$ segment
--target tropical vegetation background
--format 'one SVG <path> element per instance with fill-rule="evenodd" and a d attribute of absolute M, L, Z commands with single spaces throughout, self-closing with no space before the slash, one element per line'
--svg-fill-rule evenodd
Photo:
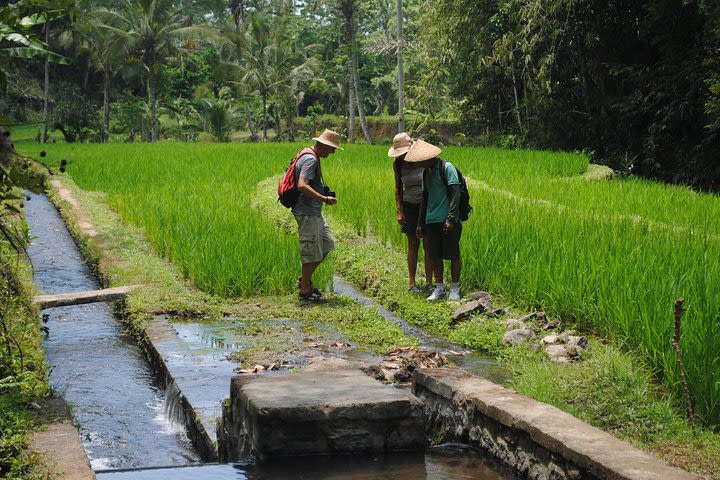
<path fill-rule="evenodd" d="M 283 236 L 257 247 L 253 268 L 234 263 L 248 244 L 234 229 L 239 221 L 262 233 L 278 229 L 248 200 L 268 191 L 300 143 L 327 127 L 340 131 L 349 143 L 387 144 L 399 129 L 439 144 L 468 173 L 474 201 L 485 216 L 468 224 L 465 285 L 489 289 L 529 307 L 540 307 L 641 357 L 675 405 L 683 392 L 670 342 L 673 324 L 668 310 L 678 295 L 686 296 L 689 306 L 682 340 L 691 394 L 700 423 L 716 431 L 720 422 L 720 382 L 718 378 L 718 225 L 720 172 L 720 3 L 709 0 L 106 0 L 0 0 L 0 341 L 0 474 L 21 477 L 31 467 L 20 461 L 25 432 L 33 425 L 34 400 L 48 393 L 36 309 L 30 304 L 31 272 L 18 258 L 30 236 L 21 219 L 23 195 L 15 186 L 28 187 L 28 160 L 12 154 L 12 141 L 59 173 L 66 171 L 80 187 L 105 192 L 112 207 L 130 224 L 140 224 L 154 245 L 203 290 L 220 295 L 280 294 L 295 288 L 293 239 Z M 327 167 L 344 202 L 334 209 L 335 221 L 359 236 L 375 236 L 400 251 L 404 244 L 394 222 L 388 163 L 382 148 L 353 145 Z M 594 183 L 583 174 L 591 163 L 605 163 L 626 178 Z M 470 346 L 487 347 L 473 325 L 450 332 Z M 637 403 L 617 394 L 623 414 L 635 415 Z M 412 317 L 423 327 L 426 309 Z M 599 368 L 596 373 L 612 382 L 616 377 Z M 354 188 L 362 180 L 375 195 Z M 715 439 L 710 464 L 720 457 Z M 685 185 L 671 187 L 648 179 Z"/>
<path fill-rule="evenodd" d="M 439 142 L 588 151 L 595 161 L 628 173 L 713 189 L 720 187 L 720 4 L 714 1 L 654 0 L 246 0 L 24 0 L 0 3 L 0 123 L 34 124 L 37 138 L 46 142 L 57 131 L 68 141 L 246 140 L 269 141 L 308 137 L 327 125 L 342 130 L 350 141 L 387 142 L 397 130 L 407 129 Z"/>

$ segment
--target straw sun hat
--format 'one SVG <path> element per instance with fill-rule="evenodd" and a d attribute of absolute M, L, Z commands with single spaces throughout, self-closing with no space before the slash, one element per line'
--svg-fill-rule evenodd
<path fill-rule="evenodd" d="M 318 142 L 331 147 L 342 150 L 341 146 L 340 148 L 341 139 L 340 135 L 332 130 L 326 129 L 317 137 L 311 138 L 317 142 Z"/>
<path fill-rule="evenodd" d="M 401 132 L 396 135 L 393 139 L 393 146 L 389 149 L 388 154 L 389 157 L 398 157 L 408 152 L 414 140 L 405 132 Z"/>
<path fill-rule="evenodd" d="M 423 140 L 417 140 L 411 146 L 405 158 L 405 162 L 416 163 L 432 159 L 438 156 L 442 151 L 441 149 Z"/>

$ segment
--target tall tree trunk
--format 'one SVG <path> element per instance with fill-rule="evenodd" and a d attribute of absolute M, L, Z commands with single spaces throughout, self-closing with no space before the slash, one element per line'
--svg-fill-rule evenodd
<path fill-rule="evenodd" d="M 354 89 L 358 112 L 363 133 L 367 141 L 372 145 L 374 142 L 365 117 L 363 105 L 363 98 L 359 80 L 358 67 L 358 57 L 355 39 L 356 27 L 356 11 L 350 21 L 351 38 L 350 49 L 350 56 L 352 80 L 352 87 Z"/>
<path fill-rule="evenodd" d="M 288 110 L 288 113 L 286 118 L 288 138 L 288 141 L 293 142 L 295 141 L 294 118 L 293 113 L 292 115 L 292 110 Z"/>
<path fill-rule="evenodd" d="M 267 102 L 267 94 L 263 92 L 262 96 L 263 114 L 263 141 L 267 143 L 268 137 L 267 133 L 268 129 L 268 125 Z"/>
<path fill-rule="evenodd" d="M 82 82 L 82 91 L 86 93 L 89 79 L 90 71 L 90 61 L 89 56 L 86 56 L 85 58 L 83 75 Z"/>
<path fill-rule="evenodd" d="M 498 128 L 501 133 L 503 130 L 503 120 L 502 116 L 503 116 L 501 99 L 500 90 L 498 90 L 497 95 L 497 102 L 498 124 Z"/>
<path fill-rule="evenodd" d="M 46 143 L 48 139 L 49 101 L 49 57 L 46 55 L 44 65 L 44 86 L 43 109 L 43 130 L 41 138 L 41 143 Z M 45 38 L 46 48 L 49 49 L 50 29 L 50 23 L 45 23 Z"/>
<path fill-rule="evenodd" d="M 398 41 L 397 54 L 398 82 L 398 131 L 403 133 L 406 129 L 404 110 L 404 79 L 403 50 L 403 43 L 404 39 L 403 32 L 403 17 L 402 10 L 403 4 L 402 0 L 397 0 L 397 43 Z"/>
<path fill-rule="evenodd" d="M 254 125 L 253 117 L 253 113 L 247 101 L 243 101 L 243 103 L 247 118 L 247 124 L 251 137 L 251 139 L 254 143 L 258 140 Z"/>
<path fill-rule="evenodd" d="M 514 66 L 512 68 L 512 79 L 515 107 L 516 117 L 520 133 L 522 133 L 523 129 L 521 117 L 521 110 L 520 108 L 515 75 Z"/>
<path fill-rule="evenodd" d="M 355 90 L 353 87 L 352 73 L 351 68 L 349 68 L 348 75 L 348 127 L 347 125 L 348 133 L 348 143 L 354 143 L 355 139 L 355 130 L 356 126 L 355 121 Z"/>
<path fill-rule="evenodd" d="M 111 80 L 111 73 L 108 68 L 104 68 L 103 73 L 103 134 L 102 136 L 103 142 L 107 142 L 109 137 L 109 121 L 110 117 L 109 106 L 109 100 Z"/>
<path fill-rule="evenodd" d="M 158 138 L 157 125 L 157 81 L 154 69 L 155 53 L 151 47 L 148 54 L 149 66 L 150 92 L 151 114 L 151 142 L 157 142 Z"/>
<path fill-rule="evenodd" d="M 357 62 L 357 58 L 355 58 L 353 68 L 353 83 L 355 91 L 355 94 L 360 121 L 363 132 L 368 143 L 372 145 L 374 144 L 374 140 L 372 136 L 368 125 L 366 119 L 362 103 L 362 97 L 359 79 Z"/>
<path fill-rule="evenodd" d="M 348 106 L 348 143 L 354 143 L 355 139 L 355 107 L 356 103 L 355 99 L 354 76 L 353 77 L 354 63 L 353 53 L 354 51 L 354 17 L 355 11 L 351 8 L 346 8 L 344 12 L 345 16 L 346 26 L 345 38 L 348 51 L 347 78 Z"/>
<path fill-rule="evenodd" d="M 528 91 L 527 80 L 523 78 L 523 101 L 525 112 L 525 117 L 526 131 L 530 131 L 530 124 L 529 101 L 529 96 Z"/>

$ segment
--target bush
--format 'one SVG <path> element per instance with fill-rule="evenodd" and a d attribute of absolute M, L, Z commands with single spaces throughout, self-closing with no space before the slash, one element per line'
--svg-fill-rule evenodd
<path fill-rule="evenodd" d="M 78 87 L 71 84 L 63 83 L 57 91 L 55 105 L 51 117 L 51 121 L 54 128 L 62 132 L 66 142 L 72 143 L 78 140 L 82 142 L 89 140 L 100 140 L 102 128 L 98 108 Z"/>

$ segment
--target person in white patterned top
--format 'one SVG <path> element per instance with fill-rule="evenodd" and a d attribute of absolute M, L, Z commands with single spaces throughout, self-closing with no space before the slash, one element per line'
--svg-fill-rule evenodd
<path fill-rule="evenodd" d="M 416 236 L 416 231 L 422 198 L 422 186 L 423 170 L 411 168 L 405 163 L 404 158 L 413 142 L 412 138 L 405 132 L 401 132 L 393 138 L 393 145 L 388 152 L 389 157 L 394 158 L 393 165 L 395 184 L 395 193 L 397 220 L 403 233 L 407 236 L 408 242 L 407 259 L 409 278 L 409 292 L 418 294 L 421 290 L 416 283 L 416 273 L 421 240 Z M 425 290 L 429 291 L 433 290 L 432 281 L 432 266 L 426 254 L 424 260 L 426 279 Z M 427 251 L 427 240 L 422 240 L 424 251 Z"/>

